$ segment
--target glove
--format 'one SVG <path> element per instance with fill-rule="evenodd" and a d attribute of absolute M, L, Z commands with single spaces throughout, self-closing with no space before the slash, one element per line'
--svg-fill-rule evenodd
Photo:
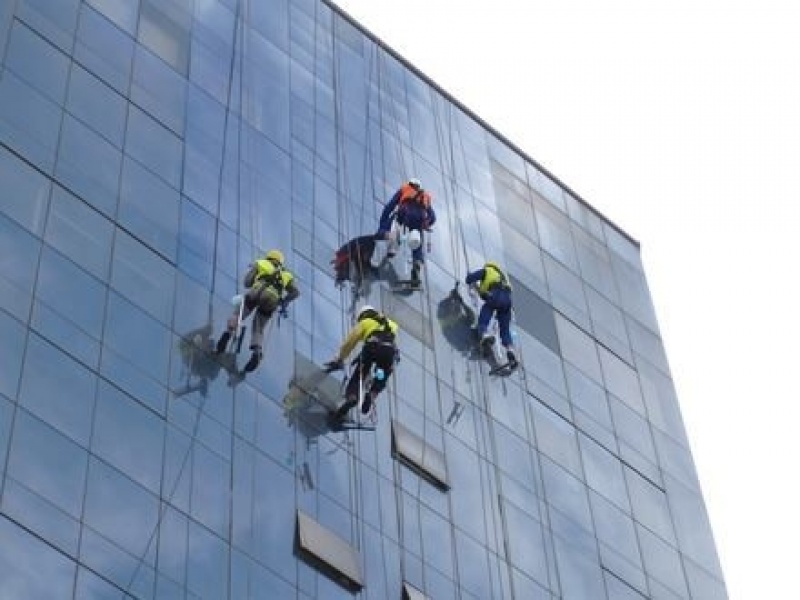
<path fill-rule="evenodd" d="M 335 371 L 343 369 L 344 367 L 343 361 L 337 358 L 324 363 L 324 368 L 325 372 L 329 373 Z"/>

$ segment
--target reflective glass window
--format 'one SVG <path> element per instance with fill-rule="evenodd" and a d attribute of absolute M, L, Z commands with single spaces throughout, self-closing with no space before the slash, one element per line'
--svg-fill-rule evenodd
<path fill-rule="evenodd" d="M 591 322 L 583 284 L 579 277 L 549 255 L 544 253 L 542 259 L 550 291 L 550 295 L 554 308 L 563 314 L 572 321 L 587 331 L 591 331 Z"/>
<path fill-rule="evenodd" d="M 592 524 L 586 488 L 584 482 L 574 477 L 544 456 L 541 459 L 542 474 L 546 495 L 546 499 L 551 506 L 555 507 L 572 521 L 578 524 L 585 530 L 592 530 Z"/>
<path fill-rule="evenodd" d="M 125 123 L 127 103 L 125 99 L 102 81 L 77 63 L 73 63 L 69 83 L 66 105 L 67 110 L 74 116 L 86 124 L 118 148 L 122 147 Z"/>
<path fill-rule="evenodd" d="M 634 564 L 640 567 L 641 559 L 635 525 L 633 519 L 629 513 L 625 512 L 606 498 L 595 492 L 590 490 L 589 494 L 595 527 L 595 533 L 600 542 L 612 548 Z"/>
<path fill-rule="evenodd" d="M 172 342 L 169 330 L 162 324 L 152 318 L 116 293 L 111 291 L 106 317 L 105 334 L 105 343 L 148 375 L 157 381 L 167 382 L 169 356 Z"/>
<path fill-rule="evenodd" d="M 92 439 L 92 452 L 131 478 L 155 493 L 159 491 L 161 476 L 164 435 L 164 421 L 151 411 L 105 381 L 101 381 L 98 388 L 97 403 L 94 419 L 94 433 Z"/>
<path fill-rule="evenodd" d="M 146 113 L 131 104 L 129 107 L 125 145 L 125 152 L 149 170 L 159 176 L 172 187 L 176 189 L 180 188 L 182 160 L 182 142 L 172 132 L 152 118 Z"/>
<path fill-rule="evenodd" d="M 138 40 L 180 73 L 186 75 L 188 70 L 189 54 L 189 31 L 191 27 L 191 13 L 179 5 L 168 2 L 155 2 L 151 0 L 142 0 L 139 18 Z"/>
<path fill-rule="evenodd" d="M 592 337 L 573 323 L 556 313 L 555 323 L 557 328 L 561 351 L 564 359 L 576 367 L 583 373 L 595 381 L 602 381 L 602 373 L 597 349 L 595 341 Z"/>
<path fill-rule="evenodd" d="M 629 407 L 641 415 L 646 414 L 640 386 L 635 370 L 616 355 L 601 346 L 597 346 L 606 388 L 611 393 L 620 399 Z"/>
<path fill-rule="evenodd" d="M 557 414 L 540 403 L 532 403 L 531 408 L 538 450 L 542 452 L 576 476 L 582 476 L 582 467 L 575 427 Z"/>
<path fill-rule="evenodd" d="M 606 449 L 584 435 L 579 435 L 581 453 L 587 484 L 605 497 L 624 510 L 629 511 L 630 506 L 626 484 L 626 479 L 623 473 L 623 467 L 619 459 Z"/>
<path fill-rule="evenodd" d="M 67 554 L 74 555 L 78 550 L 81 525 L 78 517 L 70 516 L 65 510 L 23 484 L 18 482 L 12 477 L 7 477 L 4 484 L 2 501 L 3 507 L 3 514 L 31 532 L 42 537 L 50 544 Z"/>
<path fill-rule="evenodd" d="M 31 334 L 26 352 L 19 398 L 20 404 L 37 416 L 84 447 L 88 446 L 91 427 L 91 418 L 94 406 L 96 382 L 95 374 L 38 336 Z"/>
<path fill-rule="evenodd" d="M 123 165 L 119 212 L 120 223 L 130 230 L 133 234 L 159 252 L 172 262 L 176 261 L 180 206 L 180 195 L 178 191 L 166 184 L 159 178 L 133 160 L 126 158 Z"/>
<path fill-rule="evenodd" d="M 126 32 L 132 35 L 136 33 L 137 20 L 139 9 L 139 0 L 87 0 L 87 3 L 91 5 L 108 19 Z"/>
<path fill-rule="evenodd" d="M 10 398 L 16 398 L 22 365 L 26 340 L 26 330 L 21 323 L 13 318 L 7 313 L 0 310 L 0 355 L 4 356 L 0 364 L 0 392 Z"/>
<path fill-rule="evenodd" d="M 590 553 L 577 548 L 571 544 L 571 540 L 566 540 L 557 536 L 554 538 L 555 544 L 555 555 L 562 595 L 563 598 L 573 598 L 581 600 L 594 600 L 598 594 L 598 590 L 603 589 L 603 575 L 596 552 Z"/>
<path fill-rule="evenodd" d="M 88 70 L 124 96 L 129 88 L 135 42 L 133 38 L 87 4 L 81 3 L 74 57 Z"/>
<path fill-rule="evenodd" d="M 45 245 L 42 252 L 36 291 L 38 298 L 59 314 L 93 337 L 99 339 L 105 310 L 106 286 L 59 253 Z"/>
<path fill-rule="evenodd" d="M 57 143 L 61 121 L 61 108 L 9 71 L 5 71 L 0 81 L 0 134 L 5 144 L 46 172 L 50 172 L 55 161 Z"/>
<path fill-rule="evenodd" d="M 637 532 L 639 537 L 643 560 L 647 573 L 652 577 L 682 597 L 686 597 L 688 589 L 679 554 L 676 549 L 641 525 L 637 525 Z"/>
<path fill-rule="evenodd" d="M 136 483 L 102 461 L 92 458 L 89 465 L 88 483 L 86 492 L 84 520 L 90 527 L 120 548 L 137 557 L 142 557 L 150 551 L 154 532 L 158 524 L 159 508 L 157 498 Z"/>
<path fill-rule="evenodd" d="M 187 588 L 199 597 L 224 598 L 228 596 L 229 568 L 228 554 L 230 550 L 221 539 L 196 522 L 189 520 L 188 525 Z"/>
<path fill-rule="evenodd" d="M 3 183 L 4 197 L 0 210 L 35 235 L 41 235 L 44 226 L 44 222 L 47 212 L 50 188 L 50 182 L 44 175 L 10 152 L 4 147 L 0 146 L 0 179 Z"/>
<path fill-rule="evenodd" d="M 625 477 L 630 495 L 634 518 L 669 543 L 676 544 L 675 533 L 672 524 L 672 519 L 666 494 L 662 489 L 658 488 L 649 481 L 630 468 L 625 468 Z"/>
<path fill-rule="evenodd" d="M 36 271 L 39 255 L 40 241 L 5 216 L 0 215 L 0 306 L 14 316 L 23 321 L 27 321 L 29 315 L 31 298 L 36 275 Z"/>
<path fill-rule="evenodd" d="M 73 38 L 77 14 L 80 6 L 80 0 L 64 0 L 56 3 L 45 0 L 19 0 L 16 4 L 17 17 L 21 19 L 50 41 L 67 53 L 72 47 Z"/>
<path fill-rule="evenodd" d="M 104 280 L 108 275 L 113 229 L 112 223 L 86 204 L 59 186 L 54 186 L 44 239 L 53 247 L 99 279 Z"/>
<path fill-rule="evenodd" d="M 112 287 L 127 299 L 163 323 L 169 326 L 174 306 L 175 284 L 175 270 L 168 262 L 134 238 L 118 229 L 115 240 L 110 283 Z"/>
<path fill-rule="evenodd" d="M 88 455 L 86 450 L 26 411 L 22 410 L 17 413 L 9 455 L 8 474 L 27 487 L 73 517 L 80 517 L 82 507 Z"/>
<path fill-rule="evenodd" d="M 622 311 L 603 296 L 597 293 L 591 288 L 586 288 L 586 294 L 594 331 L 599 342 L 606 346 L 626 361 L 632 362 L 632 356 L 626 328 L 624 315 Z"/>
<path fill-rule="evenodd" d="M 19 21 L 14 21 L 10 33 L 5 61 L 5 66 L 38 91 L 54 102 L 59 103 L 63 100 L 66 87 L 69 64 L 68 57 L 42 37 Z"/>
<path fill-rule="evenodd" d="M 137 45 L 134 52 L 133 78 L 131 84 L 130 100 L 136 104 L 167 127 L 179 135 L 183 134 L 184 126 L 187 85 L 186 79 L 145 48 Z"/>
<path fill-rule="evenodd" d="M 547 560 L 544 548 L 544 535 L 542 525 L 529 514 L 512 504 L 506 502 L 503 507 L 506 520 L 509 558 L 511 563 L 537 581 L 546 582 L 548 577 Z"/>
<path fill-rule="evenodd" d="M 361 570 L 359 553 L 344 540 L 323 527 L 308 515 L 298 511 L 297 520 L 298 550 L 303 558 L 311 561 L 313 565 L 332 572 L 344 585 L 353 591 L 359 591 L 363 586 L 363 578 Z"/>
<path fill-rule="evenodd" d="M 0 516 L 0 572 L 4 573 L 0 581 L 0 596 L 11 598 L 45 598 L 54 600 L 71 598 L 76 567 L 75 562 L 13 523 L 4 516 Z"/>
<path fill-rule="evenodd" d="M 97 133 L 67 114 L 64 119 L 56 173 L 58 181 L 78 196 L 108 216 L 113 216 L 116 212 L 120 184 L 121 152 Z"/>

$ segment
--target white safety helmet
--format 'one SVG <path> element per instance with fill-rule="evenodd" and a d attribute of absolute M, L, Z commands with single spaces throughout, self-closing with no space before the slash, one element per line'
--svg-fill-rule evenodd
<path fill-rule="evenodd" d="M 363 305 L 358 312 L 357 317 L 357 321 L 359 321 L 367 315 L 367 313 L 373 313 L 377 314 L 377 310 L 370 305 Z"/>
<path fill-rule="evenodd" d="M 408 184 L 418 190 L 422 188 L 420 179 L 416 178 L 411 178 L 408 180 Z"/>
<path fill-rule="evenodd" d="M 421 235 L 420 231 L 416 230 L 411 230 L 408 235 L 407 239 L 409 248 L 413 251 L 419 249 L 422 242 Z"/>

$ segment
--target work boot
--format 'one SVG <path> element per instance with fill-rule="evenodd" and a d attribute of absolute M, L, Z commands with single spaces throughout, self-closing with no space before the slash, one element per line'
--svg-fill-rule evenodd
<path fill-rule="evenodd" d="M 244 368 L 244 372 L 251 372 L 255 370 L 259 364 L 262 357 L 262 353 L 260 349 L 254 348 L 252 352 L 251 356 Z"/>
<path fill-rule="evenodd" d="M 358 403 L 358 399 L 355 395 L 347 396 L 345 403 L 340 406 L 332 415 L 337 421 L 341 421 L 345 420 L 351 408 Z"/>
<path fill-rule="evenodd" d="M 220 354 L 224 353 L 231 337 L 231 331 L 226 330 L 220 337 L 216 345 L 216 353 Z"/>
<path fill-rule="evenodd" d="M 514 351 L 508 348 L 507 353 L 507 362 L 509 369 L 513 369 L 517 368 L 518 364 L 519 364 Z"/>
<path fill-rule="evenodd" d="M 480 342 L 481 347 L 484 352 L 488 353 L 492 352 L 492 348 L 495 342 L 495 338 L 492 334 L 485 333 L 482 338 Z"/>

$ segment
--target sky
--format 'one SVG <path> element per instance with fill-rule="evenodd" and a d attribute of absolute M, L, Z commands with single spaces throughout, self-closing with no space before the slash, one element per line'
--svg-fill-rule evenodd
<path fill-rule="evenodd" d="M 800 4 L 786 0 L 675 0 L 656 2 L 641 0 L 494 0 L 490 2 L 447 0 L 336 0 L 346 12 L 641 243 L 642 256 L 731 600 L 782 598 L 796 588 L 798 545 L 800 538 L 798 360 L 800 356 L 800 289 L 797 282 L 800 244 Z"/>

